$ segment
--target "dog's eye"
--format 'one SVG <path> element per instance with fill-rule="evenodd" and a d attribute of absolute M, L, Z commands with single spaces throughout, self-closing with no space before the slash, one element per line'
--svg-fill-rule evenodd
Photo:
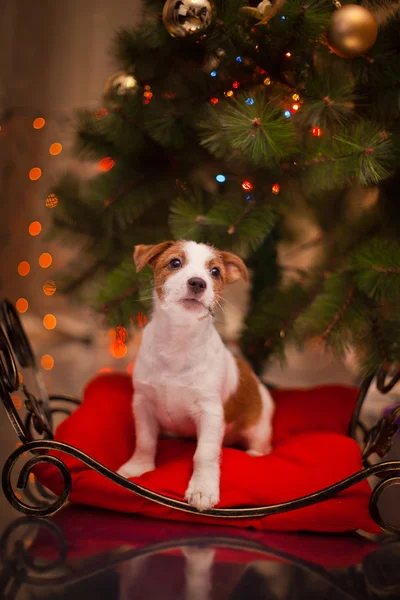
<path fill-rule="evenodd" d="M 174 270 L 179 269 L 182 265 L 182 263 L 180 259 L 174 258 L 169 263 L 169 268 Z"/>
<path fill-rule="evenodd" d="M 211 275 L 215 278 L 219 278 L 220 276 L 220 271 L 217 267 L 213 267 L 211 270 Z"/>

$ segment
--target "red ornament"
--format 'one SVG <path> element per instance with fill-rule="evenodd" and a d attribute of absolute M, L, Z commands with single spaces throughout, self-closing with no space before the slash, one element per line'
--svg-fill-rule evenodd
<path fill-rule="evenodd" d="M 277 183 L 275 183 L 272 187 L 272 191 L 275 195 L 279 194 L 280 190 L 280 185 Z"/>
<path fill-rule="evenodd" d="M 252 190 L 253 188 L 253 186 L 251 182 L 246 180 L 242 182 L 242 186 L 243 190 L 248 191 Z"/>
<path fill-rule="evenodd" d="M 210 102 L 214 105 L 216 105 L 219 101 L 220 100 L 216 97 L 214 97 L 210 99 Z"/>
<path fill-rule="evenodd" d="M 318 127 L 313 127 L 312 130 L 312 135 L 316 137 L 318 137 L 322 136 L 322 129 Z"/>

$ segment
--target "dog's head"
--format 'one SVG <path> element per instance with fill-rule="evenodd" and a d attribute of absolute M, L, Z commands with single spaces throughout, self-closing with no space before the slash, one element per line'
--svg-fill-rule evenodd
<path fill-rule="evenodd" d="M 193 314 L 198 316 L 207 311 L 212 312 L 222 296 L 224 286 L 243 278 L 247 283 L 248 279 L 248 271 L 242 260 L 237 256 L 229 252 L 220 251 L 206 244 L 201 244 L 191 241 L 168 241 L 155 245 L 139 245 L 135 247 L 134 260 L 138 272 L 148 265 L 154 270 L 154 276 L 155 290 L 162 307 L 176 315 Z"/>

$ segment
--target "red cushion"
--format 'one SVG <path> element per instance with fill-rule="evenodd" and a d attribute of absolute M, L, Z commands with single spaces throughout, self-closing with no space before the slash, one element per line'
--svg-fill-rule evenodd
<path fill-rule="evenodd" d="M 272 394 L 276 403 L 276 412 L 274 420 L 274 450 L 269 456 L 254 458 L 237 449 L 224 448 L 222 454 L 221 493 L 220 507 L 257 506 L 279 503 L 318 491 L 362 469 L 360 448 L 355 441 L 345 436 L 358 393 L 355 388 L 334 385 L 304 390 L 273 390 Z M 360 529 L 370 532 L 380 531 L 367 512 L 371 488 L 365 480 L 331 499 L 312 506 L 269 517 L 249 519 L 227 519 L 187 513 L 165 507 L 143 498 L 125 489 L 89 468 L 78 460 L 63 453 L 53 452 L 66 463 L 72 474 L 73 486 L 70 496 L 72 502 L 160 518 L 275 530 L 344 531 Z M 86 388 L 82 404 L 72 415 L 57 428 L 55 438 L 78 448 L 113 470 L 117 470 L 131 455 L 134 449 L 134 427 L 131 404 L 133 391 L 130 377 L 122 374 L 104 374 L 95 378 Z M 141 485 L 175 499 L 182 500 L 191 474 L 195 442 L 175 439 L 159 440 L 156 470 L 136 479 Z M 60 493 L 60 475 L 52 466 L 42 465 L 38 473 L 41 481 L 56 493 Z"/>

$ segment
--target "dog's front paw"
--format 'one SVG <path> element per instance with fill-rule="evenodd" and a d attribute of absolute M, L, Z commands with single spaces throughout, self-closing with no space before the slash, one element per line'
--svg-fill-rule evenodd
<path fill-rule="evenodd" d="M 117 474 L 118 474 L 128 479 L 138 477 L 147 472 L 151 471 L 155 469 L 154 463 L 147 461 L 131 459 L 124 464 L 118 469 Z"/>
<path fill-rule="evenodd" d="M 195 507 L 200 511 L 209 510 L 219 503 L 219 483 L 216 484 L 205 478 L 203 479 L 193 476 L 190 481 L 189 486 L 185 494 L 185 498 L 189 504 Z"/>

